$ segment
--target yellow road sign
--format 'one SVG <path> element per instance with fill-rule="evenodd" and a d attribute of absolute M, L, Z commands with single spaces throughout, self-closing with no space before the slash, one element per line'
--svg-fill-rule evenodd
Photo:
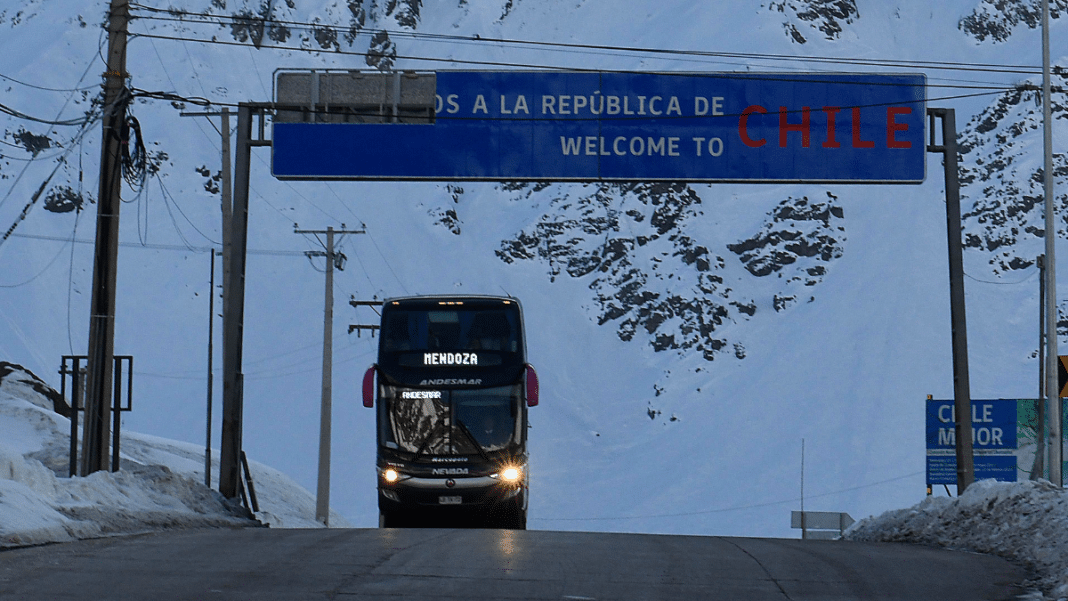
<path fill-rule="evenodd" d="M 1068 356 L 1062 356 L 1057 357 L 1059 358 L 1058 367 L 1058 379 L 1059 397 L 1063 398 L 1068 397 Z"/>

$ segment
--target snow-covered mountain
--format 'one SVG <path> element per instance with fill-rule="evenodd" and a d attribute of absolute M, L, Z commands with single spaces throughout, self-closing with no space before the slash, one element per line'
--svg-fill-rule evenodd
<path fill-rule="evenodd" d="M 344 299 L 436 292 L 513 293 L 526 307 L 531 358 L 541 373 L 544 403 L 533 411 L 531 528 L 549 528 L 790 536 L 789 513 L 800 501 L 802 438 L 805 442 L 805 508 L 847 511 L 857 517 L 912 504 L 924 494 L 923 400 L 952 395 L 944 198 L 940 160 L 931 154 L 922 186 L 459 183 L 455 184 L 281 182 L 270 177 L 268 151 L 253 151 L 245 341 L 245 448 L 251 458 L 280 469 L 311 490 L 315 486 L 323 291 L 322 260 L 303 256 L 320 242 L 293 233 L 293 223 L 308 228 L 366 225 L 367 234 L 343 237 L 348 262 L 336 278 L 332 505 L 355 525 L 374 524 L 373 416 L 357 403 L 359 376 L 374 359 L 376 340 L 347 333 L 349 323 L 369 323 L 376 316 L 345 307 Z M 976 398 L 1025 398 L 1037 395 L 1038 287 L 1034 259 L 1042 250 L 1039 38 L 1035 0 L 893 0 L 791 0 L 711 6 L 690 1 L 332 0 L 176 0 L 133 5 L 128 66 L 149 177 L 124 189 L 115 352 L 134 356 L 134 407 L 123 428 L 193 443 L 204 443 L 210 249 L 220 247 L 218 119 L 180 115 L 271 98 L 274 69 L 496 69 L 545 67 L 663 71 L 849 71 L 924 72 L 930 106 L 956 108 L 961 143 L 972 391 Z M 0 8 L 0 232 L 0 359 L 22 363 L 58 388 L 60 355 L 85 353 L 99 152 L 99 89 L 105 5 L 77 0 L 39 0 Z M 1060 208 L 1068 204 L 1064 85 L 1068 54 L 1055 53 L 1056 188 Z M 1064 49 L 1068 0 L 1053 0 L 1053 47 Z M 218 442 L 219 356 L 215 357 L 215 437 Z"/>

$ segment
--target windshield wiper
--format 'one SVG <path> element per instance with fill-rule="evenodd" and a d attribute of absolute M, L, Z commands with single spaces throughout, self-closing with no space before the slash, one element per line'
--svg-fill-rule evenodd
<path fill-rule="evenodd" d="M 447 415 L 447 413 L 442 412 L 440 415 L 438 420 L 421 444 L 414 456 L 409 460 L 414 464 L 427 450 L 431 442 L 435 439 L 438 432 L 444 425 L 444 421 Z"/>
<path fill-rule="evenodd" d="M 489 462 L 490 460 L 489 456 L 463 422 L 463 421 L 458 418 L 454 421 L 460 430 L 474 446 L 483 459 Z"/>

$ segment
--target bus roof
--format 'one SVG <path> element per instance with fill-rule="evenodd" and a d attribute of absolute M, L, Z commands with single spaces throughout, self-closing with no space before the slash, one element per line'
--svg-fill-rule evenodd
<path fill-rule="evenodd" d="M 410 308 L 419 307 L 432 307 L 442 304 L 461 303 L 484 307 L 514 304 L 521 309 L 520 301 L 514 297 L 483 295 L 424 295 L 422 296 L 413 296 L 388 298 L 383 301 L 383 305 L 397 306 Z"/>

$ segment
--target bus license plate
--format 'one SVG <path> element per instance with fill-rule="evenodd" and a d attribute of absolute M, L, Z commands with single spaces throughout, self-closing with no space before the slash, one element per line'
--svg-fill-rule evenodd
<path fill-rule="evenodd" d="M 454 505 L 462 503 L 462 496 L 439 496 L 439 504 L 446 505 Z"/>

